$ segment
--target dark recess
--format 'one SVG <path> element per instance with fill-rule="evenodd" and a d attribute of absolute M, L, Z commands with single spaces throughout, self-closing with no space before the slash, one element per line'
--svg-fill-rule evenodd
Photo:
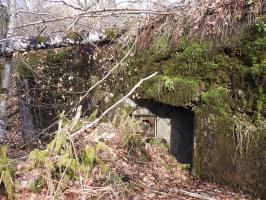
<path fill-rule="evenodd" d="M 182 107 L 177 107 L 157 102 L 152 100 L 146 99 L 140 99 L 136 101 L 139 106 L 147 108 L 157 116 L 163 118 L 170 118 L 171 133 L 170 148 L 170 153 L 175 156 L 178 161 L 183 164 L 192 164 L 193 146 L 193 141 L 194 119 L 194 112 L 190 109 Z"/>

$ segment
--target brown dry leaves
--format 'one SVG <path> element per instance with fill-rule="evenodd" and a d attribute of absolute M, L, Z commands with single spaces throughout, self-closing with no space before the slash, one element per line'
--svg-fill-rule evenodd
<path fill-rule="evenodd" d="M 216 199 L 232 199 L 237 196 L 230 189 L 222 187 L 218 185 L 200 181 L 192 177 L 187 170 L 183 170 L 180 164 L 174 161 L 173 157 L 158 147 L 150 144 L 143 141 L 142 149 L 146 156 L 142 158 L 139 153 L 129 153 L 128 149 L 121 144 L 121 136 L 118 130 L 110 123 L 103 123 L 95 128 L 88 130 L 86 134 L 82 134 L 76 139 L 78 148 L 82 148 L 89 144 L 99 141 L 103 141 L 107 143 L 109 148 L 111 148 L 111 155 L 101 151 L 100 156 L 110 168 L 110 175 L 106 178 L 98 166 L 93 169 L 90 178 L 82 178 L 82 187 L 79 181 L 71 182 L 61 195 L 60 199 L 68 200 L 79 199 L 162 199 L 194 199 L 178 192 L 177 189 L 180 189 L 201 194 L 207 195 Z M 28 183 L 36 178 L 41 171 L 37 169 L 30 172 L 26 170 L 28 163 L 20 163 L 17 168 L 16 180 L 15 181 L 20 187 L 16 191 L 16 199 L 51 199 L 46 195 L 47 187 L 43 188 L 40 193 L 35 194 L 29 190 Z"/>

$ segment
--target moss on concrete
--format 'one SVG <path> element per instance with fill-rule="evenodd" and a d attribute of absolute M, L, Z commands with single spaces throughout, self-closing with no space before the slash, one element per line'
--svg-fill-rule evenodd
<path fill-rule="evenodd" d="M 95 101 L 103 102 L 103 107 L 114 103 L 123 93 L 127 93 L 139 80 L 157 71 L 159 75 L 143 84 L 138 90 L 135 95 L 176 106 L 192 107 L 196 114 L 193 166 L 193 174 L 199 177 L 214 180 L 218 182 L 255 191 L 258 196 L 266 195 L 265 189 L 266 181 L 266 127 L 265 123 L 266 113 L 266 32 L 261 28 L 266 21 L 266 17 L 262 17 L 255 26 L 248 30 L 240 31 L 233 37 L 218 44 L 214 41 L 188 40 L 182 37 L 177 46 L 170 45 L 169 34 L 164 34 L 152 43 L 149 49 L 138 53 L 129 64 L 124 66 L 121 71 L 115 73 L 113 78 L 103 88 L 99 87 L 93 92 Z M 44 60 L 43 66 L 48 65 L 51 73 L 62 76 L 64 87 L 68 88 L 71 83 L 67 82 L 66 72 L 77 72 L 78 76 L 91 75 L 79 70 L 79 66 L 87 65 L 89 60 L 83 60 L 87 55 L 79 51 L 80 57 L 75 57 L 72 52 L 72 48 L 64 48 L 58 52 L 48 51 L 45 60 L 39 54 L 33 54 L 30 59 L 33 66 L 38 66 L 39 60 Z M 52 98 L 58 100 L 63 97 L 61 92 L 53 89 Z M 26 66 L 22 63 L 23 67 L 19 66 L 21 76 L 29 76 Z M 116 31 L 111 29 L 107 32 L 108 37 L 114 37 Z M 74 34 L 66 37 L 75 40 L 79 37 Z M 97 57 L 103 61 L 105 53 Z M 102 77 L 101 69 L 96 76 Z M 113 93 L 110 97 L 106 94 Z"/>
<path fill-rule="evenodd" d="M 198 90 L 199 85 L 201 84 L 196 80 L 191 79 L 187 79 L 180 77 L 175 77 L 171 78 L 167 76 L 160 75 L 155 78 L 144 85 L 141 89 L 141 94 L 148 98 L 152 98 L 163 103 L 169 104 L 177 106 L 187 106 L 196 98 Z"/>
<path fill-rule="evenodd" d="M 63 38 L 71 40 L 74 42 L 80 41 L 82 38 L 78 33 L 74 32 L 70 32 Z"/>
<path fill-rule="evenodd" d="M 19 77 L 18 86 L 21 90 L 18 91 L 23 95 L 24 90 L 23 80 L 28 80 L 29 92 L 32 98 L 32 104 L 31 108 L 33 112 L 35 122 L 39 129 L 47 127 L 56 120 L 55 116 L 65 110 L 68 112 L 90 86 L 91 82 L 90 73 L 93 69 L 93 63 L 90 59 L 91 54 L 89 49 L 82 47 L 67 47 L 65 48 L 57 49 L 44 51 L 44 50 L 34 52 L 34 51 L 23 54 L 22 59 L 18 59 L 16 65 L 16 70 Z M 89 99 L 84 99 L 81 103 L 85 111 L 89 111 Z"/>
<path fill-rule="evenodd" d="M 125 79 L 126 87 L 121 86 L 121 91 L 127 92 L 139 79 L 157 71 L 160 75 L 145 83 L 137 92 L 137 96 L 153 99 L 160 102 L 176 106 L 187 106 L 192 107 L 196 114 L 195 143 L 193 161 L 193 175 L 238 187 L 247 188 L 254 191 L 259 196 L 263 196 L 266 192 L 262 185 L 266 185 L 265 171 L 266 167 L 266 132 L 265 128 L 266 122 L 266 32 L 258 29 L 258 24 L 247 30 L 241 31 L 231 38 L 218 44 L 214 41 L 202 41 L 181 39 L 176 47 L 169 48 L 167 35 L 160 36 L 149 49 L 139 53 L 129 65 Z"/>

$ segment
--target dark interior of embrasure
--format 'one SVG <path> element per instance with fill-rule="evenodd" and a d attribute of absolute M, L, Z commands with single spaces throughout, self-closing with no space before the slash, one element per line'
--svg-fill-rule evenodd
<path fill-rule="evenodd" d="M 182 107 L 177 107 L 166 104 L 160 103 L 152 100 L 144 99 L 135 101 L 139 106 L 144 107 L 148 109 L 155 115 L 161 118 L 167 118 L 171 120 L 169 126 L 171 126 L 170 141 L 170 146 L 169 151 L 180 163 L 185 164 L 192 164 L 193 146 L 193 142 L 194 120 L 194 112 L 190 109 Z"/>

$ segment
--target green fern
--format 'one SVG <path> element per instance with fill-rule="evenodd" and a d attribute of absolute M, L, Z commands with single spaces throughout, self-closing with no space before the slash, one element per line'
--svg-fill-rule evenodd
<path fill-rule="evenodd" d="M 166 91 L 174 91 L 175 87 L 174 89 L 174 81 L 170 78 L 167 76 L 163 76 L 162 82 L 163 80 L 163 86 Z"/>
<path fill-rule="evenodd" d="M 49 154 L 47 150 L 42 150 L 44 151 L 39 150 L 35 150 L 31 152 L 29 156 L 29 160 L 33 161 L 31 163 L 32 168 L 36 167 L 38 164 L 42 164 L 44 163 L 46 158 L 47 158 Z"/>
<path fill-rule="evenodd" d="M 111 151 L 106 144 L 100 142 L 87 147 L 77 153 L 77 152 L 74 146 L 74 142 L 70 136 L 71 132 L 77 129 L 77 126 L 81 126 L 83 122 L 80 119 L 80 112 L 78 111 L 76 116 L 71 120 L 65 119 L 62 114 L 59 120 L 58 130 L 55 135 L 55 137 L 47 146 L 46 150 L 35 150 L 31 152 L 29 158 L 32 163 L 32 167 L 37 167 L 44 168 L 46 173 L 41 175 L 47 183 L 47 184 L 51 183 L 50 178 L 54 179 L 58 182 L 57 189 L 54 195 L 58 195 L 64 188 L 68 184 L 70 180 L 75 181 L 80 179 L 80 177 L 88 177 L 94 167 L 98 165 L 102 171 L 104 175 L 108 176 L 109 172 L 109 168 L 107 164 L 102 160 L 98 154 L 102 151 L 111 153 Z M 31 186 L 33 191 L 38 191 L 41 187 L 38 182 L 33 182 Z M 81 111 L 81 108 L 77 109 Z"/>
<path fill-rule="evenodd" d="M 31 191 L 35 193 L 39 193 L 43 187 L 45 182 L 45 181 L 42 176 L 37 177 L 34 181 L 32 181 L 29 186 L 29 187 Z"/>
<path fill-rule="evenodd" d="M 142 143 L 140 134 L 139 134 L 142 129 L 141 126 L 142 122 L 139 120 L 134 119 L 130 117 L 128 113 L 126 111 L 122 110 L 121 113 L 117 114 L 114 118 L 112 123 L 116 124 L 121 132 L 122 136 L 122 144 L 123 146 L 128 148 L 131 151 L 135 152 L 139 152 L 141 148 L 141 143 Z"/>
<path fill-rule="evenodd" d="M 106 177 L 109 173 L 109 168 L 104 162 L 97 154 L 98 152 L 103 151 L 110 153 L 111 153 L 111 151 L 109 147 L 105 144 L 101 142 L 99 143 L 98 143 L 94 146 L 87 146 L 84 151 L 83 156 L 83 164 L 86 168 L 87 169 L 92 169 L 92 167 L 96 164 L 98 164 L 105 176 L 106 174 Z"/>
<path fill-rule="evenodd" d="M 96 157 L 95 160 L 100 167 L 100 168 L 105 176 L 107 176 L 109 173 L 109 168 L 100 157 Z"/>
<path fill-rule="evenodd" d="M 84 165 L 87 166 L 92 166 L 94 163 L 95 158 L 96 154 L 96 151 L 94 147 L 87 146 L 84 151 L 83 160 Z"/>

